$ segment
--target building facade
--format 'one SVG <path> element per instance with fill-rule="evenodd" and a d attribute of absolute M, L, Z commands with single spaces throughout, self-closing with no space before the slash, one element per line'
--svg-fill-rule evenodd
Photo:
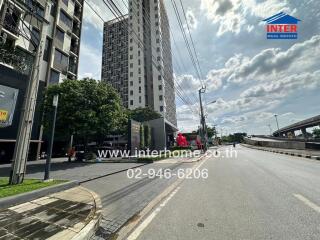
<path fill-rule="evenodd" d="M 39 71 L 36 77 L 39 81 L 38 102 L 36 111 L 40 111 L 42 98 L 41 94 L 48 85 L 58 83 L 65 79 L 77 79 L 80 47 L 81 30 L 83 13 L 83 0 L 0 0 L 0 56 L 1 74 L 0 85 L 4 86 L 3 89 L 7 89 L 6 86 L 11 88 L 18 89 L 18 99 L 22 98 L 27 86 L 27 82 L 18 86 L 13 86 L 10 77 L 15 76 L 14 72 L 26 77 L 20 78 L 29 81 L 31 71 L 33 67 L 38 67 Z M 11 125 L 6 128 L 0 128 L 0 142 L 11 143 L 15 141 L 16 136 L 11 130 L 9 135 L 4 133 L 10 128 L 17 129 L 18 120 L 21 109 L 16 107 L 12 116 L 14 118 Z M 33 125 L 33 129 L 32 142 L 37 143 L 41 142 L 41 113 L 36 113 Z M 38 66 L 34 66 L 35 51 L 39 45 L 41 50 L 40 62 Z M 25 86 L 23 90 L 20 86 Z"/>
<path fill-rule="evenodd" d="M 118 21 L 113 20 L 105 23 L 104 26 L 103 41 L 102 66 L 102 79 L 108 81 L 119 93 L 123 102 L 124 106 L 128 108 L 128 30 L 127 32 L 128 19 L 126 16 L 124 20 Z"/>
<path fill-rule="evenodd" d="M 104 37 L 102 75 L 102 80 L 109 82 L 118 89 L 122 89 L 121 94 L 124 105 L 130 109 L 149 107 L 160 113 L 163 117 L 166 123 L 175 129 L 177 125 L 176 114 L 175 96 L 171 54 L 170 31 L 168 18 L 164 4 L 162 0 L 144 0 L 140 1 L 134 0 L 129 0 L 129 12 L 125 19 L 113 20 L 104 24 Z M 114 62 L 115 57 L 110 56 L 110 50 L 115 53 L 114 43 L 107 39 L 117 38 L 116 42 L 122 37 L 109 34 L 117 29 L 121 25 L 122 33 L 124 29 L 128 32 L 123 34 L 127 36 L 122 38 L 123 44 L 128 47 L 123 48 L 123 51 L 116 61 L 126 68 L 123 76 L 119 76 L 115 79 L 115 71 L 119 69 L 115 67 Z M 124 51 L 127 51 L 127 59 L 121 59 L 124 55 Z"/>

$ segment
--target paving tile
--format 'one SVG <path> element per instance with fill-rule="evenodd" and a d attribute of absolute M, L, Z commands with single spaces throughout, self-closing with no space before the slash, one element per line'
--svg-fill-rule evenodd
<path fill-rule="evenodd" d="M 34 203 L 28 202 L 23 204 L 22 204 L 9 208 L 11 210 L 16 212 L 17 213 L 21 213 L 35 209 L 39 207 L 39 205 Z"/>
<path fill-rule="evenodd" d="M 30 202 L 38 204 L 41 205 L 45 205 L 56 201 L 59 199 L 47 197 L 42 197 L 44 198 L 40 198 L 32 201 Z"/>
<path fill-rule="evenodd" d="M 47 240 L 57 240 L 72 239 L 72 237 L 74 237 L 77 233 L 71 230 L 67 229 L 64 230 L 48 238 Z"/>
<path fill-rule="evenodd" d="M 0 240 L 19 240 L 22 239 L 12 234 L 8 234 L 6 235 L 0 236 Z"/>
<path fill-rule="evenodd" d="M 15 213 L 16 212 L 9 210 L 4 211 L 0 212 L 0 226 L 3 227 L 4 227 L 14 222 L 16 222 L 24 218 L 25 217 L 21 214 Z"/>
<path fill-rule="evenodd" d="M 64 229 L 58 226 L 52 225 L 48 225 L 47 227 L 40 229 L 37 231 L 26 237 L 28 238 L 25 239 L 36 240 L 44 240 L 48 239 L 53 236 L 59 233 L 60 232 L 64 231 Z"/>

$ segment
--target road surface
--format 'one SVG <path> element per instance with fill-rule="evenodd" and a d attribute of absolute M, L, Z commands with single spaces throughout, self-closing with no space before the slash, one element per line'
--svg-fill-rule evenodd
<path fill-rule="evenodd" d="M 209 173 L 208 179 L 196 180 L 198 179 L 186 180 L 160 205 L 140 224 L 128 239 L 149 240 L 160 240 L 164 239 L 171 240 L 209 240 L 236 240 L 240 239 L 253 240 L 267 239 L 314 240 L 320 239 L 320 161 L 289 156 L 255 150 L 238 146 L 238 158 L 210 158 L 202 165 L 201 169 L 207 168 Z"/>

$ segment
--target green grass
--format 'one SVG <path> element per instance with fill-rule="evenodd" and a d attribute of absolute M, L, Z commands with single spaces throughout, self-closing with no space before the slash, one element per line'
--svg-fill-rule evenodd
<path fill-rule="evenodd" d="M 59 180 L 55 180 L 48 182 L 44 182 L 40 180 L 34 179 L 25 179 L 23 183 L 18 185 L 9 185 L 8 183 L 9 179 L 7 178 L 0 178 L 0 198 L 2 198 L 19 194 L 24 193 L 43 188 L 55 185 L 61 183 L 66 182 L 64 181 Z"/>

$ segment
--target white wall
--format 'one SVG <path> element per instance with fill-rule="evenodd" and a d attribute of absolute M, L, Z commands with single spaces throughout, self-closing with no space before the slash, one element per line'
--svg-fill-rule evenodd
<path fill-rule="evenodd" d="M 129 41 L 128 64 L 128 105 L 129 109 L 134 109 L 140 107 L 145 107 L 146 105 L 145 97 L 146 93 L 145 94 L 144 61 L 144 53 L 143 44 L 141 44 L 139 49 L 138 45 L 139 42 L 143 43 L 144 39 L 143 32 L 143 27 L 142 4 L 140 3 L 137 9 L 136 1 L 132 1 L 132 5 L 134 13 L 132 13 L 132 21 L 129 17 L 129 27 L 131 22 L 132 24 L 134 33 L 133 31 L 130 35 L 130 28 L 129 30 L 128 41 Z M 133 86 L 129 86 L 131 81 L 133 81 Z M 138 35 L 138 28 L 140 28 L 140 35 Z M 130 68 L 130 63 L 134 64 L 132 68 Z M 131 100 L 133 100 L 133 106 L 130 105 Z M 132 38 L 133 42 L 131 44 L 129 39 Z M 130 76 L 130 72 L 133 72 L 133 77 Z M 130 95 L 130 91 L 133 91 L 133 96 Z M 130 59 L 130 55 L 133 55 L 133 59 Z M 141 93 L 139 93 L 139 87 L 141 87 Z M 141 104 L 139 101 L 139 97 L 141 97 Z M 140 49 L 140 56 L 137 54 Z M 141 83 L 139 83 L 139 78 L 141 79 Z M 140 68 L 141 72 L 139 75 L 139 69 Z M 141 64 L 138 63 L 140 59 Z M 131 48 L 134 50 L 130 51 L 130 49 Z M 139 10 L 139 17 L 138 15 Z"/>

